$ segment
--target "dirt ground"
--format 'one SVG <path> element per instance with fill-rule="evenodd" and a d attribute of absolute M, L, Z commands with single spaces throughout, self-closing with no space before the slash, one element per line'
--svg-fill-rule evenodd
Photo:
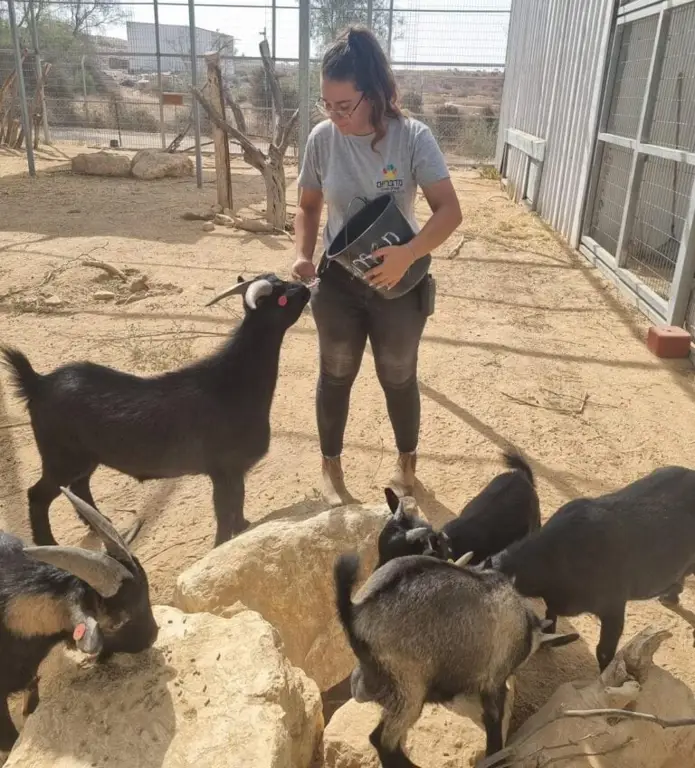
<path fill-rule="evenodd" d="M 599 274 L 566 248 L 536 217 L 507 201 L 496 182 L 483 179 L 475 169 L 453 172 L 465 217 L 460 231 L 433 257 L 439 297 L 421 347 L 420 376 L 423 402 L 418 501 L 429 520 L 441 525 L 501 469 L 500 450 L 511 443 L 525 451 L 536 473 L 544 518 L 572 497 L 612 490 L 663 464 L 690 464 L 695 433 L 694 376 L 690 363 L 658 361 L 645 347 L 647 321 L 624 302 Z M 24 157 L 0 150 L 0 341 L 24 349 L 40 372 L 79 357 L 144 374 L 173 368 L 214 348 L 241 317 L 238 299 L 205 310 L 211 293 L 244 276 L 270 270 L 287 276 L 294 252 L 288 237 L 255 236 L 226 229 L 204 234 L 200 223 L 181 220 L 182 212 L 208 209 L 216 195 L 210 159 L 201 191 L 192 178 L 152 182 L 72 176 L 67 159 L 79 150 L 65 145 L 40 154 L 37 179 L 27 177 Z M 247 479 L 247 515 L 254 523 L 318 508 L 319 454 L 314 416 L 317 343 L 312 317 L 307 313 L 287 335 L 272 415 L 273 437 L 269 454 Z M 93 496 L 123 530 L 139 515 L 146 520 L 134 548 L 148 570 L 155 602 L 169 602 L 177 574 L 211 548 L 213 535 L 211 492 L 207 478 L 141 484 L 102 468 L 93 479 Z M 363 501 L 381 501 L 394 457 L 392 434 L 370 356 L 366 355 L 353 395 L 344 457 L 350 490 Z M 0 525 L 27 537 L 26 489 L 38 478 L 39 461 L 25 412 L 0 376 Z M 695 688 L 695 656 L 691 628 L 654 601 L 630 605 L 624 640 L 651 622 L 671 629 L 673 634 L 656 659 Z M 88 256 L 147 274 L 156 295 L 131 304 L 94 300 L 96 290 L 119 290 L 119 282 L 79 263 Z M 263 190 L 259 175 L 236 161 L 233 170 L 235 208 L 263 209 Z M 80 543 L 85 531 L 62 498 L 54 503 L 52 521 L 57 538 L 63 543 Z M 597 638 L 597 621 L 585 616 L 572 621 L 592 650 Z M 695 609 L 693 583 L 683 594 L 684 606 Z M 465 243 L 456 258 L 447 255 L 462 236 Z M 426 203 L 419 199 L 419 214 L 425 216 Z M 50 307 L 51 294 L 63 303 Z M 293 182 L 297 167 L 287 168 Z"/>

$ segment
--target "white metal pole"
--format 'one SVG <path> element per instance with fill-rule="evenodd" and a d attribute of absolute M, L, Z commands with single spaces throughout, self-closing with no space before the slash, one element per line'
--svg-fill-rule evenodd
<path fill-rule="evenodd" d="M 199 112 L 198 101 L 194 97 L 192 107 L 192 112 L 195 142 L 196 170 L 196 179 L 198 188 L 202 188 L 202 162 L 200 128 Z M 191 80 L 193 89 L 197 87 L 197 62 L 196 39 L 195 14 L 195 0 L 189 0 L 188 4 L 189 10 L 190 47 L 191 63 L 192 67 L 191 72 Z"/>
<path fill-rule="evenodd" d="M 310 59 L 310 0 L 299 0 L 299 137 L 299 163 L 300 169 L 303 161 L 305 148 L 309 136 L 310 120 L 310 79 L 309 75 Z"/>
<path fill-rule="evenodd" d="M 26 97 L 25 83 L 23 73 L 23 63 L 20 49 L 19 32 L 17 28 L 15 6 L 14 0 L 8 0 L 9 20 L 10 24 L 11 36 L 13 43 L 18 86 L 18 91 L 22 124 L 27 154 L 27 159 L 29 175 L 33 177 L 36 175 L 33 149 L 32 128 Z"/>
<path fill-rule="evenodd" d="M 44 141 L 47 145 L 51 143 L 45 98 L 45 93 L 43 81 L 43 69 L 40 54 L 38 35 L 33 0 L 29 0 L 30 23 L 32 38 L 32 43 L 34 48 L 37 77 L 37 87 L 41 86 L 42 125 L 44 137 Z"/>
<path fill-rule="evenodd" d="M 164 119 L 163 88 L 161 58 L 160 34 L 158 5 L 158 0 L 153 0 L 154 25 L 157 74 L 159 97 L 159 106 L 160 128 L 162 150 L 167 148 Z"/>

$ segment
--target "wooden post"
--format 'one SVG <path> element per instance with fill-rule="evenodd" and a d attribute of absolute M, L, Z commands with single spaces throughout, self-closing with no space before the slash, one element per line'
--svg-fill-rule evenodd
<path fill-rule="evenodd" d="M 212 129 L 215 152 L 215 163 L 217 186 L 217 203 L 224 209 L 233 209 L 233 202 L 231 176 L 229 143 L 227 134 L 217 125 L 213 122 Z M 225 110 L 224 88 L 221 73 L 219 51 L 205 53 L 205 58 L 207 66 L 207 81 L 210 104 L 219 115 L 224 116 Z"/>

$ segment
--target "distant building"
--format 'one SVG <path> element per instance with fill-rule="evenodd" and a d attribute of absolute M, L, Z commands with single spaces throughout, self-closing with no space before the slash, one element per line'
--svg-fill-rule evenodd
<path fill-rule="evenodd" d="M 170 72 L 184 72 L 190 70 L 190 36 L 189 27 L 184 25 L 159 24 L 159 40 L 162 70 Z M 155 24 L 149 23 L 128 21 L 126 25 L 128 50 L 130 54 L 129 71 L 133 73 L 151 73 L 157 70 L 156 56 L 142 54 L 155 54 L 156 47 Z M 223 57 L 232 55 L 234 37 L 222 33 L 196 28 L 195 32 L 196 50 L 198 57 L 212 50 L 221 50 Z M 234 73 L 234 64 L 231 59 L 222 59 L 222 74 L 228 76 Z M 202 59 L 198 58 L 198 70 L 204 69 Z"/>

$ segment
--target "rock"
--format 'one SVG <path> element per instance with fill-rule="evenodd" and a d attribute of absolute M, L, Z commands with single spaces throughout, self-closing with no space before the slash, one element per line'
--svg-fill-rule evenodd
<path fill-rule="evenodd" d="M 102 151 L 95 153 L 86 153 L 80 154 L 74 157 L 71 162 L 72 171 L 75 173 L 91 175 L 119 177 L 125 177 L 130 176 L 131 163 L 127 156 L 115 153 Z"/>
<path fill-rule="evenodd" d="M 222 214 L 224 210 L 222 206 L 218 204 L 214 204 L 211 208 L 212 212 L 216 214 Z"/>
<path fill-rule="evenodd" d="M 113 301 L 116 297 L 116 293 L 109 291 L 98 291 L 93 294 L 94 300 L 101 301 Z"/>
<path fill-rule="evenodd" d="M 174 177 L 189 176 L 193 174 L 193 164 L 190 158 L 185 155 L 152 149 L 138 151 L 133 158 L 130 166 L 132 175 L 140 179 L 148 180 L 166 177 Z"/>
<path fill-rule="evenodd" d="M 410 759 L 421 768 L 463 768 L 485 752 L 485 733 L 476 723 L 441 706 L 425 705 L 422 715 L 409 733 L 403 749 Z M 335 713 L 325 729 L 323 741 L 324 768 L 381 768 L 380 761 L 368 738 L 378 723 L 382 709 L 376 704 L 360 704 L 351 699 Z"/>
<path fill-rule="evenodd" d="M 52 294 L 44 297 L 44 305 L 51 307 L 61 307 L 64 303 L 62 299 L 56 295 Z"/>
<path fill-rule="evenodd" d="M 216 214 L 214 219 L 214 223 L 218 225 L 224 226 L 228 226 L 232 227 L 235 223 L 235 219 L 229 216 L 222 214 Z"/>
<path fill-rule="evenodd" d="M 545 705 L 508 739 L 508 745 L 515 768 L 534 768 L 550 761 L 564 763 L 573 768 L 592 768 L 599 764 L 592 754 L 606 754 L 600 764 L 616 768 L 678 768 L 692 764 L 692 756 L 695 752 L 695 728 L 662 729 L 653 724 L 635 719 L 609 720 L 605 718 L 556 718 L 561 709 L 624 709 L 653 714 L 665 719 L 695 718 L 695 696 L 686 684 L 653 663 L 653 656 L 663 641 L 672 636 L 670 632 L 649 627 L 638 634 L 621 649 L 603 674 L 591 679 L 562 684 Z"/>
<path fill-rule="evenodd" d="M 149 290 L 146 278 L 143 276 L 141 276 L 136 278 L 131 281 L 128 287 L 131 293 L 136 293 Z"/>
<path fill-rule="evenodd" d="M 292 518 L 265 523 L 214 549 L 178 577 L 173 603 L 183 610 L 191 612 L 206 611 L 217 613 L 239 601 L 258 612 L 280 632 L 289 661 L 300 667 L 326 691 L 349 675 L 355 665 L 355 658 L 345 638 L 335 610 L 333 569 L 336 558 L 341 553 L 354 551 L 361 556 L 361 582 L 375 567 L 377 538 L 389 514 L 387 506 L 383 504 L 337 508 L 303 519 Z"/>
<path fill-rule="evenodd" d="M 212 222 L 205 222 L 202 226 L 202 230 L 205 232 L 211 232 L 215 230 L 215 224 Z"/>
<path fill-rule="evenodd" d="M 233 210 L 229 208 L 224 208 L 222 211 L 223 214 L 231 218 L 233 218 L 235 215 Z"/>
<path fill-rule="evenodd" d="M 254 611 L 244 611 L 230 620 L 205 614 L 187 616 L 168 606 L 154 608 L 160 631 L 155 648 L 135 656 L 119 654 L 101 666 L 63 656 L 60 671 L 40 681 L 41 702 L 34 714 L 29 717 L 6 768 L 88 768 L 92 766 L 136 766 L 140 768 L 182 768 L 193 765 L 208 768 L 309 768 L 319 743 L 323 724 L 319 692 L 315 684 L 285 659 L 277 632 Z"/>

